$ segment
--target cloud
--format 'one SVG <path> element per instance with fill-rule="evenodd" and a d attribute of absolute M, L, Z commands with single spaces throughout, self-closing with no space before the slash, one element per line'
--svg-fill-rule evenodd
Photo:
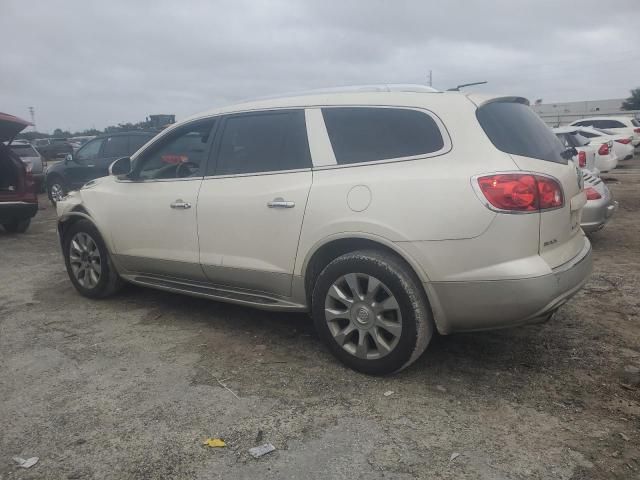
<path fill-rule="evenodd" d="M 640 4 L 635 0 L 608 2 L 585 0 L 580 5 L 550 1 L 451 1 L 447 2 L 362 0 L 320 1 L 176 1 L 162 0 L 128 2 L 44 1 L 26 4 L 17 0 L 4 0 L 0 28 L 3 56 L 0 79 L 0 110 L 27 117 L 27 108 L 34 105 L 39 129 L 67 128 L 75 130 L 143 119 L 151 113 L 174 113 L 181 117 L 240 99 L 302 89 L 361 83 L 426 83 L 429 69 L 433 70 L 435 87 L 445 88 L 469 81 L 488 80 L 490 84 L 479 89 L 556 101 L 623 97 L 640 83 L 640 32 L 628 20 L 640 15 Z"/>

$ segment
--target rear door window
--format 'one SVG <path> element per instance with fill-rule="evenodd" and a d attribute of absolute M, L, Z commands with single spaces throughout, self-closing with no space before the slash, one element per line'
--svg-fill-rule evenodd
<path fill-rule="evenodd" d="M 321 109 L 331 144 L 338 164 L 350 164 L 410 157 L 425 155 L 440 151 L 444 148 L 444 140 L 438 126 L 432 117 L 423 112 L 407 109 L 371 107 L 334 107 Z"/>
<path fill-rule="evenodd" d="M 123 157 L 128 155 L 128 136 L 124 135 L 115 136 L 109 137 L 105 140 L 103 148 L 102 156 L 106 158 L 117 157 Z"/>
<path fill-rule="evenodd" d="M 215 170 L 211 169 L 208 175 L 230 175 L 280 171 L 307 168 L 312 167 L 303 110 L 285 110 L 233 115 L 225 118 L 222 129 Z"/>
<path fill-rule="evenodd" d="M 631 123 L 636 127 L 640 127 L 640 123 L 639 121 L 635 119 L 631 119 Z"/>
<path fill-rule="evenodd" d="M 594 127 L 599 128 L 607 129 L 608 128 L 624 128 L 625 126 L 622 122 L 615 120 L 595 120 L 591 123 L 593 123 Z"/>
<path fill-rule="evenodd" d="M 565 148 L 551 130 L 529 106 L 523 103 L 496 101 L 484 105 L 477 110 L 476 115 L 479 122 L 484 131 L 496 148 L 506 153 L 560 163 L 568 163 L 561 155 Z"/>
<path fill-rule="evenodd" d="M 133 154 L 152 138 L 151 136 L 137 135 L 133 135 L 129 137 L 129 154 Z"/>

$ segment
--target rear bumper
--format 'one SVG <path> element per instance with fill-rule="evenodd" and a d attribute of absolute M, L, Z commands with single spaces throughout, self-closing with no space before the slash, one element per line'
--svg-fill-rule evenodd
<path fill-rule="evenodd" d="M 585 236 L 581 252 L 568 262 L 552 270 L 550 274 L 528 278 L 515 279 L 454 282 L 433 282 L 426 287 L 428 291 L 435 295 L 432 304 L 436 318 L 438 330 L 445 334 L 456 332 L 485 330 L 509 327 L 543 321 L 581 288 L 588 278 L 592 268 L 592 257 L 591 244 Z"/>
<path fill-rule="evenodd" d="M 582 212 L 581 228 L 587 233 L 595 232 L 603 228 L 618 208 L 618 202 L 611 199 L 610 197 L 601 201 L 588 201 Z"/>
<path fill-rule="evenodd" d="M 38 208 L 37 203 L 24 202 L 20 201 L 14 202 L 4 202 L 0 203 L 0 223 L 15 220 L 20 220 L 30 218 L 36 215 Z"/>

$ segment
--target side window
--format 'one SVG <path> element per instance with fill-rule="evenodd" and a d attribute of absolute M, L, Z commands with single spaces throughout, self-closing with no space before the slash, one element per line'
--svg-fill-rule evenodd
<path fill-rule="evenodd" d="M 133 135 L 129 137 L 129 147 L 128 154 L 131 155 L 141 148 L 144 144 L 148 142 L 152 137 L 143 135 Z"/>
<path fill-rule="evenodd" d="M 639 121 L 635 119 L 631 119 L 631 122 L 634 127 L 640 127 L 640 123 Z"/>
<path fill-rule="evenodd" d="M 311 159 L 308 144 L 304 114 L 302 110 L 262 112 L 253 114 L 240 114 L 226 118 L 224 122 L 214 172 L 211 168 L 208 174 L 222 175 L 267 172 L 307 168 L 311 168 Z"/>
<path fill-rule="evenodd" d="M 607 125 L 603 125 L 602 128 L 623 128 L 627 126 L 623 123 L 619 121 L 615 120 L 607 120 L 602 122 L 606 124 Z"/>
<path fill-rule="evenodd" d="M 202 176 L 201 168 L 207 156 L 209 149 L 209 142 L 215 118 L 202 121 L 194 122 L 178 128 L 153 144 L 138 157 L 133 168 L 134 177 L 141 179 L 166 179 Z"/>
<path fill-rule="evenodd" d="M 582 130 L 578 133 L 582 136 L 588 138 L 592 138 L 597 136 L 596 134 L 589 132 L 587 132 Z"/>
<path fill-rule="evenodd" d="M 105 140 L 102 155 L 102 157 L 108 158 L 115 157 L 123 157 L 128 155 L 128 135 L 119 135 L 110 137 Z"/>
<path fill-rule="evenodd" d="M 96 139 L 87 143 L 76 152 L 75 159 L 81 163 L 85 163 L 91 160 L 95 160 L 100 152 L 101 147 L 104 139 Z"/>
<path fill-rule="evenodd" d="M 392 108 L 364 107 L 335 107 L 322 109 L 325 124 L 338 164 L 349 164 L 422 155 L 439 151 L 445 146 L 439 127 L 429 115 L 415 110 Z"/>

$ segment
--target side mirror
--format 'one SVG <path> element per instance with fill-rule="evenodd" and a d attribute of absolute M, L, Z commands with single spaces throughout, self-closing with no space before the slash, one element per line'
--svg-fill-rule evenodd
<path fill-rule="evenodd" d="M 64 160 L 65 164 L 69 163 L 73 161 L 73 155 L 71 154 L 67 154 Z"/>
<path fill-rule="evenodd" d="M 108 169 L 110 175 L 115 176 L 123 175 L 128 174 L 131 170 L 131 159 L 128 157 L 122 157 L 112 162 Z"/>

